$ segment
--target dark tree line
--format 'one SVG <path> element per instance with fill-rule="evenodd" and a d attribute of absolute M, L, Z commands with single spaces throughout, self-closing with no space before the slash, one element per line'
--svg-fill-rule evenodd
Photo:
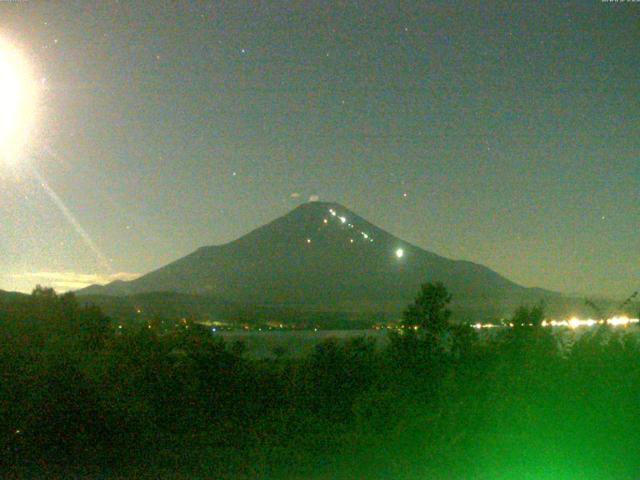
<path fill-rule="evenodd" d="M 383 348 L 365 338 L 323 341 L 307 357 L 291 358 L 282 352 L 273 359 L 257 360 L 247 355 L 242 344 L 229 344 L 211 335 L 209 330 L 187 321 L 168 325 L 119 325 L 102 314 L 99 309 L 80 305 L 72 294 L 57 295 L 52 290 L 39 288 L 26 300 L 0 303 L 0 471 L 2 478 L 347 478 L 576 478 L 633 478 L 640 467 L 639 455 L 640 346 L 635 332 L 605 327 L 580 333 L 542 328 L 543 306 L 518 308 L 510 322 L 515 327 L 488 334 L 448 322 L 450 295 L 442 284 L 426 284 L 404 314 L 405 329 L 391 335 Z"/>

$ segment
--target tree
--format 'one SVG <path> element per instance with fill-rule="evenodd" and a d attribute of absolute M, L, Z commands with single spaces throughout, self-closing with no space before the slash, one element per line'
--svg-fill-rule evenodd
<path fill-rule="evenodd" d="M 615 308 L 607 308 L 605 314 L 605 309 L 592 300 L 588 299 L 585 299 L 585 304 L 593 310 L 598 316 L 599 320 L 606 320 L 614 315 L 623 314 L 633 308 L 634 300 L 638 298 L 639 292 L 635 291 Z M 606 327 L 607 323 L 603 323 L 604 327 Z"/>
<path fill-rule="evenodd" d="M 423 284 L 419 293 L 413 303 L 409 305 L 403 314 L 405 325 L 418 326 L 423 329 L 425 333 L 437 336 L 441 335 L 448 327 L 448 322 L 451 315 L 451 311 L 447 307 L 452 298 L 443 283 L 439 282 Z"/>
<path fill-rule="evenodd" d="M 540 327 L 544 318 L 544 305 L 542 302 L 531 307 L 525 306 L 524 305 L 517 308 L 510 322 L 514 325 L 514 328 L 531 327 Z"/>
<path fill-rule="evenodd" d="M 536 352 L 545 355 L 557 353 L 556 341 L 551 329 L 543 327 L 543 321 L 545 317 L 545 308 L 544 301 L 530 307 L 525 305 L 518 307 L 514 313 L 510 321 L 513 327 L 506 331 L 507 345 L 521 352 L 528 352 L 529 357 L 532 352 Z"/>

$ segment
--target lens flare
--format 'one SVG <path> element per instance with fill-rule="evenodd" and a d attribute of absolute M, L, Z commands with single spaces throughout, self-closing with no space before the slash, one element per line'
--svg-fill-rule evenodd
<path fill-rule="evenodd" d="M 26 58 L 19 49 L 0 39 L 0 163 L 12 164 L 19 160 L 34 124 L 38 94 L 39 89 Z"/>

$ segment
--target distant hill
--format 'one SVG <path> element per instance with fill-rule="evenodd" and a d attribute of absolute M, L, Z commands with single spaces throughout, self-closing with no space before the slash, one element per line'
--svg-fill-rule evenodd
<path fill-rule="evenodd" d="M 0 302 L 13 302 L 22 300 L 26 300 L 29 296 L 27 294 L 16 292 L 12 292 L 1 290 L 0 291 Z"/>
<path fill-rule="evenodd" d="M 98 306 L 107 314 L 116 318 L 130 318 L 139 316 L 146 319 L 157 317 L 171 318 L 186 317 L 197 317 L 203 319 L 213 319 L 226 318 L 235 310 L 234 305 L 211 296 L 202 296 L 170 292 L 153 292 L 121 296 L 103 295 L 83 295 L 79 296 L 81 303 L 92 304 Z"/>
<path fill-rule="evenodd" d="M 83 295 L 79 297 L 80 303 L 98 306 L 113 319 L 147 321 L 155 319 L 175 320 L 181 318 L 188 318 L 200 321 L 219 322 L 237 325 L 241 324 L 260 325 L 277 323 L 288 324 L 311 328 L 316 327 L 335 329 L 346 329 L 355 327 L 369 327 L 374 323 L 395 320 L 394 316 L 380 312 L 349 312 L 322 310 L 302 309 L 298 306 L 276 305 L 241 304 L 221 301 L 211 296 L 183 294 L 170 292 L 155 292 L 121 296 L 97 295 Z"/>
<path fill-rule="evenodd" d="M 116 281 L 104 286 L 94 285 L 78 291 L 78 295 L 121 296 L 160 292 L 213 297 L 237 304 L 274 305 L 321 311 L 396 311 L 412 299 L 422 282 L 441 280 L 450 290 L 459 309 L 477 311 L 487 315 L 508 314 L 518 303 L 557 298 L 558 294 L 541 289 L 520 286 L 488 268 L 468 261 L 448 259 L 413 245 L 377 227 L 343 206 L 335 203 L 312 202 L 301 205 L 285 215 L 227 244 L 203 247 L 184 257 L 132 281 Z"/>

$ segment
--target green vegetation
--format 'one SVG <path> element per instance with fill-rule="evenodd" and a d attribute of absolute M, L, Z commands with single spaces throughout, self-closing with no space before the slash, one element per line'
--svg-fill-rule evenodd
<path fill-rule="evenodd" d="M 523 307 L 513 314 L 514 328 L 481 338 L 474 329 L 447 323 L 449 295 L 443 285 L 425 285 L 405 315 L 406 326 L 421 326 L 391 335 L 389 345 L 381 349 L 365 338 L 322 341 L 307 358 L 290 358 L 284 351 L 265 361 L 248 358 L 241 343 L 226 344 L 206 329 L 184 320 L 172 325 L 120 325 L 109 320 L 96 308 L 80 306 L 72 294 L 56 295 L 52 290 L 38 288 L 30 297 L 0 304 L 0 476 L 4 478 L 109 478 L 394 479 L 633 479 L 640 470 L 639 402 L 640 398 L 640 345 L 636 334 L 605 326 L 576 335 L 542 328 L 543 306 Z"/>

